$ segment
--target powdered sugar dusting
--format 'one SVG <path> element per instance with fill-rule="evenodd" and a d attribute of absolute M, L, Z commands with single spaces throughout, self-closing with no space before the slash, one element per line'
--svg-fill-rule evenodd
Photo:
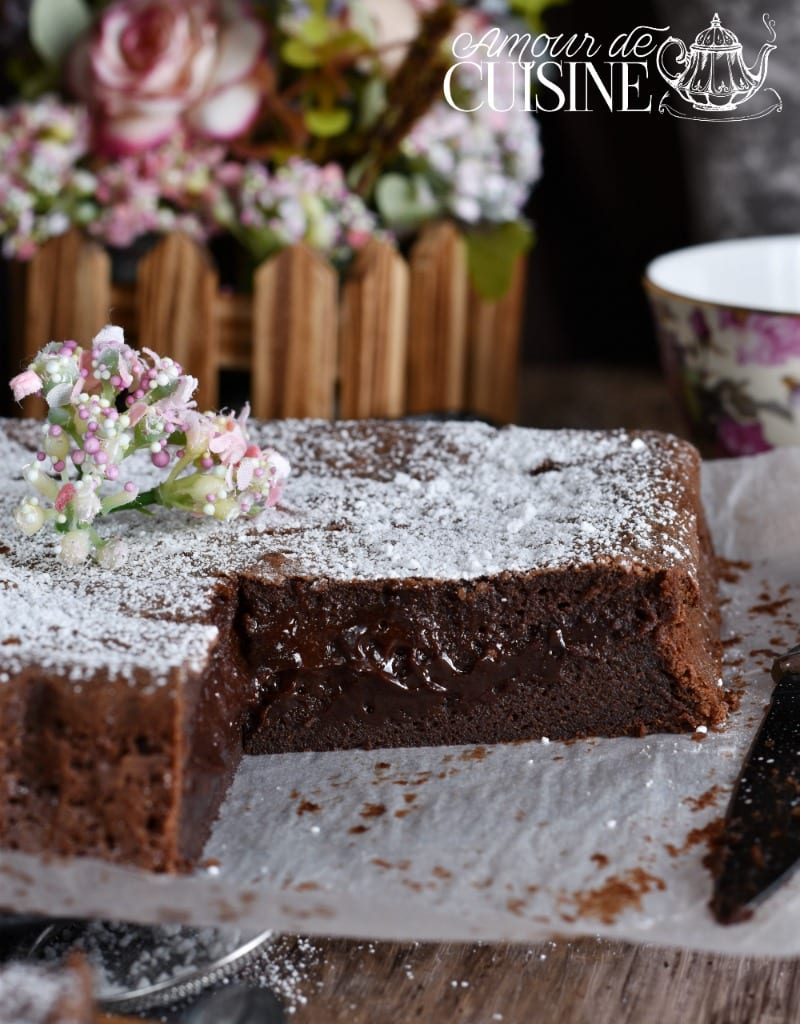
<path fill-rule="evenodd" d="M 80 1011 L 82 1000 L 82 987 L 75 972 L 67 970 L 61 971 L 19 963 L 13 963 L 0 969 L 0 1024 L 46 1024 L 57 1019 L 61 1024 L 81 1024 L 89 1018 Z"/>
<path fill-rule="evenodd" d="M 606 434 L 575 431 L 543 432 L 513 427 L 497 431 L 480 423 L 428 424 L 392 441 L 390 429 L 346 423 L 304 434 L 291 422 L 267 427 L 267 436 L 290 457 L 296 470 L 284 500 L 284 515 L 265 518 L 262 525 L 295 573 L 341 578 L 411 577 L 467 579 L 500 572 L 590 564 L 604 558 L 664 568 L 690 559 L 698 525 L 678 510 L 683 485 L 676 475 L 674 459 L 685 473 L 693 457 L 687 445 L 655 435 L 633 436 L 621 431 Z"/>
<path fill-rule="evenodd" d="M 211 599 L 221 577 L 248 571 L 270 580 L 290 575 L 341 580 L 386 578 L 473 579 L 506 571 L 553 569 L 612 561 L 632 570 L 683 566 L 691 575 L 696 557 L 697 524 L 682 506 L 686 474 L 694 469 L 696 456 L 688 445 L 663 435 L 491 428 L 479 423 L 396 424 L 284 421 L 253 427 L 256 442 L 274 446 L 290 458 L 294 469 L 280 508 L 266 511 L 258 520 L 221 524 L 160 510 L 151 518 L 127 512 L 110 518 L 107 526 L 126 540 L 132 556 L 123 571 L 109 571 L 94 565 L 66 568 L 53 557 L 53 536 L 23 537 L 13 525 L 13 511 L 25 490 L 20 468 L 28 462 L 38 426 L 9 423 L 0 511 L 0 681 L 31 662 L 85 681 L 101 671 L 131 677 L 137 671 L 163 683 L 175 669 L 201 667 L 218 634 L 210 621 Z M 144 459 L 136 472 L 145 488 L 153 470 Z"/>

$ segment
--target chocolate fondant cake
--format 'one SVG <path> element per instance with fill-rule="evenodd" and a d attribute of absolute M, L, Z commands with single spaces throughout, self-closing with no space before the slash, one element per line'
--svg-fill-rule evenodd
<path fill-rule="evenodd" d="M 162 511 L 152 519 L 121 512 L 111 524 L 129 542 L 130 560 L 123 570 L 63 566 L 53 557 L 54 537 L 18 535 L 11 516 L 25 488 L 20 473 L 39 437 L 40 425 L 6 422 L 0 521 L 0 758 L 2 762 L 0 837 L 5 847 L 95 855 L 159 870 L 177 870 L 197 857 L 243 749 L 248 753 L 626 735 L 685 730 L 722 720 L 725 710 L 719 679 L 718 615 L 711 549 L 699 501 L 697 453 L 686 443 L 658 434 L 545 432 L 471 424 L 278 422 L 255 427 L 256 441 L 269 442 L 289 457 L 294 469 L 281 505 L 256 520 L 221 524 Z M 142 487 L 151 469 L 142 462 Z"/>

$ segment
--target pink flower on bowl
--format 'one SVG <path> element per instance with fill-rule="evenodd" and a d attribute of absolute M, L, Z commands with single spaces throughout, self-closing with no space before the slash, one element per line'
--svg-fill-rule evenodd
<path fill-rule="evenodd" d="M 717 438 L 726 455 L 734 456 L 753 455 L 771 450 L 771 446 L 764 436 L 762 424 L 758 421 L 744 422 L 726 416 L 719 419 L 717 426 Z"/>
<path fill-rule="evenodd" d="M 797 263 L 800 252 L 800 235 L 778 235 L 761 238 L 731 239 L 693 246 L 657 257 L 647 268 L 645 284 L 655 317 L 663 363 L 672 393 L 677 396 L 692 436 L 705 455 L 712 457 L 753 455 L 782 446 L 800 446 L 800 300 L 797 289 Z"/>
<path fill-rule="evenodd" d="M 767 365 L 783 365 L 787 360 L 800 357 L 800 319 L 796 318 L 755 313 L 746 318 L 747 340 L 737 351 L 737 360 L 740 365 L 756 364 Z"/>
<path fill-rule="evenodd" d="M 91 111 L 97 146 L 114 155 L 138 153 L 159 143 L 183 127 L 203 137 L 230 139 L 242 134 L 257 115 L 263 92 L 257 74 L 265 40 L 263 24 L 249 15 L 238 0 L 116 0 L 100 16 L 92 32 L 79 43 L 71 55 L 68 72 L 73 90 Z"/>

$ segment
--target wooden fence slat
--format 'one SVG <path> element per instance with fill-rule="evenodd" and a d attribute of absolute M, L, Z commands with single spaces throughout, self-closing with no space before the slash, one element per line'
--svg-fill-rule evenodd
<path fill-rule="evenodd" d="M 468 291 L 466 246 L 456 227 L 451 222 L 442 222 L 424 230 L 412 250 L 410 260 L 409 373 L 408 409 L 411 413 L 460 411 L 466 409 L 466 334 Z"/>
<path fill-rule="evenodd" d="M 167 236 L 140 260 L 137 275 L 136 301 L 139 345 L 176 359 L 184 369 L 198 379 L 197 402 L 200 409 L 216 409 L 218 405 L 218 338 L 215 310 L 218 287 L 218 279 L 207 251 L 184 235 L 176 233 Z"/>
<path fill-rule="evenodd" d="M 103 248 L 76 230 L 45 244 L 30 263 L 8 265 L 11 339 L 8 371 L 13 376 L 48 340 L 74 338 L 84 345 L 110 320 L 123 326 L 130 341 L 173 356 L 199 380 L 199 408 L 218 407 L 220 368 L 250 371 L 253 412 L 261 417 L 335 416 L 337 375 L 340 387 L 338 415 L 349 418 L 469 410 L 502 423 L 516 418 L 520 322 L 524 296 L 525 260 L 518 260 L 510 292 L 495 304 L 480 299 L 469 286 L 465 242 L 453 224 L 445 222 L 424 229 L 407 263 L 388 241 L 373 241 L 358 257 L 339 294 L 337 272 L 327 260 L 304 245 L 294 246 L 263 264 L 254 275 L 254 296 L 221 292 L 208 250 L 179 234 L 167 236 L 140 261 L 136 285 L 112 285 L 110 259 Z M 44 403 L 29 398 L 22 409 L 26 415 L 42 416 Z"/>
<path fill-rule="evenodd" d="M 335 410 L 338 316 L 338 279 L 336 269 L 322 257 L 302 243 L 286 249 L 260 266 L 254 276 L 251 393 L 254 415 L 264 418 L 313 416 L 332 419 Z"/>
<path fill-rule="evenodd" d="M 339 415 L 343 418 L 396 417 L 405 413 L 408 334 L 409 269 L 406 263 L 390 242 L 375 240 L 359 255 L 342 289 L 340 336 L 340 374 Z"/>
<path fill-rule="evenodd" d="M 515 421 L 518 413 L 519 359 L 521 320 L 523 311 L 526 258 L 522 256 L 517 260 L 508 292 L 498 301 L 492 302 L 482 299 L 471 287 L 469 297 L 469 312 L 467 324 L 468 374 L 467 406 L 471 412 L 500 423 Z"/>
<path fill-rule="evenodd" d="M 110 260 L 104 249 L 77 229 L 48 241 L 27 264 L 17 265 L 16 272 L 12 277 L 20 305 L 13 356 L 15 373 L 25 364 L 49 341 L 73 339 L 86 345 L 108 321 L 110 314 L 111 277 Z M 23 402 L 23 415 L 42 417 L 46 408 L 43 400 L 30 398 Z"/>

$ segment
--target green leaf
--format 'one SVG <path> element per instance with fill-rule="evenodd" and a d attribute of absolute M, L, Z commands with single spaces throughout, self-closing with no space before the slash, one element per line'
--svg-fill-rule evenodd
<path fill-rule="evenodd" d="M 53 407 L 55 408 L 48 408 L 47 417 L 49 423 L 63 427 L 67 427 L 71 420 L 71 414 L 66 408 Z"/>
<path fill-rule="evenodd" d="M 333 27 L 328 19 L 323 14 L 313 13 L 298 25 L 298 38 L 311 48 L 323 45 L 331 38 Z"/>
<path fill-rule="evenodd" d="M 298 39 L 288 39 L 283 44 L 281 48 L 281 55 L 284 61 L 290 66 L 302 69 L 311 69 L 319 66 L 320 62 L 319 58 L 315 52 Z"/>
<path fill-rule="evenodd" d="M 341 32 L 329 41 L 326 47 L 326 53 L 330 55 L 336 55 L 350 51 L 366 51 L 370 49 L 370 43 L 363 34 L 350 30 Z"/>
<path fill-rule="evenodd" d="M 530 225 L 524 220 L 466 232 L 466 237 L 469 273 L 476 291 L 484 299 L 494 301 L 503 297 L 510 286 L 514 267 L 517 257 L 530 249 L 535 236 Z"/>
<path fill-rule="evenodd" d="M 47 63 L 57 63 L 62 60 L 73 45 L 90 27 L 92 20 L 91 10 L 85 0 L 32 0 L 30 12 L 29 27 L 31 42 L 38 55 Z"/>
<path fill-rule="evenodd" d="M 328 138 L 340 135 L 347 131 L 351 123 L 352 117 L 350 111 L 343 108 L 335 108 L 330 110 L 307 110 L 304 115 L 304 122 L 309 131 L 317 137 Z"/>
<path fill-rule="evenodd" d="M 398 173 L 387 173 L 379 178 L 375 190 L 375 202 L 382 217 L 388 227 L 401 232 L 414 231 L 427 221 L 431 220 L 441 212 L 441 207 L 428 181 L 420 175 L 408 177 Z"/>
<path fill-rule="evenodd" d="M 386 95 L 386 84 L 378 78 L 372 78 L 366 83 L 361 93 L 358 125 L 361 130 L 367 129 L 375 124 L 386 109 L 387 104 Z"/>
<path fill-rule="evenodd" d="M 551 7 L 567 5 L 571 0 L 511 0 L 510 7 L 512 11 L 524 17 L 530 28 L 536 31 L 540 31 L 544 28 L 542 16 L 545 10 Z"/>

